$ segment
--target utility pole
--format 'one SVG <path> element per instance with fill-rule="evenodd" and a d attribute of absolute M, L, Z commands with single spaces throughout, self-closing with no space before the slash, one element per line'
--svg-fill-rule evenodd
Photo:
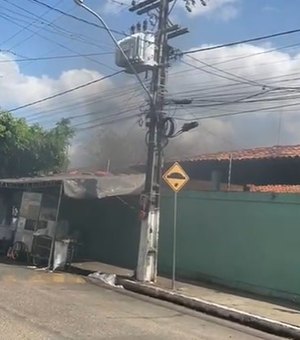
<path fill-rule="evenodd" d="M 174 119 L 165 116 L 164 110 L 167 72 L 169 56 L 171 49 L 168 44 L 168 40 L 187 33 L 187 29 L 172 24 L 169 19 L 169 3 L 176 4 L 176 0 L 144 0 L 137 3 L 132 0 L 132 7 L 128 10 L 139 15 L 151 12 L 151 16 L 158 19 L 157 31 L 154 39 L 153 32 L 150 38 L 137 42 L 138 37 L 134 35 L 135 26 L 131 26 L 132 36 L 118 42 L 100 14 L 96 12 L 84 4 L 84 0 L 73 0 L 80 6 L 99 20 L 110 36 L 117 48 L 116 52 L 116 65 L 125 68 L 127 73 L 134 74 L 141 86 L 145 91 L 149 100 L 149 109 L 146 116 L 146 124 L 148 131 L 146 138 L 148 146 L 145 188 L 140 201 L 141 208 L 140 212 L 141 222 L 140 238 L 136 279 L 140 281 L 156 281 L 157 272 L 158 242 L 160 214 L 160 189 L 163 149 L 167 144 L 169 138 L 173 138 L 198 126 L 197 122 L 185 123 L 179 131 L 175 132 Z M 150 92 L 138 74 L 144 70 L 151 68 L 152 74 L 152 79 Z M 147 44 L 155 50 L 154 57 L 143 56 L 141 61 L 140 49 L 144 50 Z M 186 4 L 186 8 L 190 11 L 190 7 L 195 5 L 195 0 L 183 0 Z M 143 22 L 143 30 L 147 32 L 147 21 Z M 141 31 L 142 26 L 139 22 L 136 26 L 138 32 Z M 188 104 L 191 100 L 186 100 L 180 104 Z M 158 10 L 158 15 L 152 12 Z"/>
<path fill-rule="evenodd" d="M 171 31 L 174 36 L 182 34 L 178 25 L 169 25 L 169 3 L 174 0 L 147 0 L 131 7 L 129 11 L 135 11 L 139 14 L 145 13 L 149 10 L 158 9 L 158 29 L 156 35 L 156 52 L 155 57 L 156 65 L 152 72 L 151 92 L 153 100 L 148 113 L 148 117 L 147 125 L 149 129 L 148 136 L 148 148 L 145 189 L 141 199 L 141 221 L 140 238 L 137 267 L 136 272 L 136 279 L 140 281 L 156 281 L 157 271 L 158 247 L 160 212 L 160 187 L 162 171 L 162 157 L 163 147 L 166 140 L 164 133 L 166 127 L 165 122 L 164 104 L 165 100 L 166 82 L 169 54 L 168 35 Z M 173 32 L 179 32 L 177 35 Z"/>
<path fill-rule="evenodd" d="M 136 275 L 136 279 L 140 281 L 155 281 L 157 272 L 158 240 L 160 213 L 160 185 L 162 162 L 161 127 L 164 103 L 164 95 L 166 80 L 166 68 L 167 26 L 169 4 L 169 0 L 160 0 L 158 29 L 156 41 L 156 59 L 157 65 L 153 71 L 151 88 L 153 97 L 153 104 L 150 108 L 149 117 L 149 129 L 148 150 L 146 174 L 146 179 L 144 195 L 143 209 L 146 213 L 144 217 L 141 221 L 140 240 Z"/>

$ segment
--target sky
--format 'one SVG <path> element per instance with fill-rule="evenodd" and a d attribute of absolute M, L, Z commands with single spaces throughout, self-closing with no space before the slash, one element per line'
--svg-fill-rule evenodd
<path fill-rule="evenodd" d="M 11 110 L 17 117 L 25 117 L 29 123 L 39 123 L 49 128 L 62 117 L 69 117 L 77 133 L 71 148 L 73 166 L 93 165 L 93 159 L 115 154 L 114 158 L 130 163 L 140 161 L 145 153 L 143 118 L 145 99 L 143 92 L 132 75 L 123 74 L 110 77 L 113 73 L 122 70 L 115 65 L 113 43 L 105 30 L 95 26 L 95 18 L 78 7 L 73 0 L 0 0 L 0 104 L 2 109 Z M 169 69 L 167 98 L 193 98 L 193 105 L 182 107 L 167 107 L 167 112 L 175 118 L 179 127 L 186 120 L 199 120 L 200 125 L 198 129 L 177 139 L 168 146 L 168 157 L 183 157 L 207 152 L 263 146 L 300 143 L 299 130 L 300 126 L 299 101 L 300 32 L 275 38 L 189 54 L 172 63 Z M 300 28 L 299 21 L 300 2 L 292 0 L 207 0 L 207 6 L 203 7 L 199 0 L 190 14 L 185 8 L 183 0 L 178 0 L 171 14 L 172 22 L 188 28 L 190 33 L 172 40 L 172 46 L 185 51 L 218 45 Z M 128 34 L 130 25 L 146 19 L 128 11 L 129 0 L 85 0 L 86 4 L 102 15 L 118 40 Z M 119 136 L 124 152 L 116 152 L 116 147 L 111 139 L 98 150 L 95 138 L 112 130 Z M 22 108 L 23 106 L 92 81 L 96 82 L 66 95 Z M 142 74 L 143 79 L 147 85 L 150 80 Z M 84 20 L 73 19 L 70 15 Z"/>

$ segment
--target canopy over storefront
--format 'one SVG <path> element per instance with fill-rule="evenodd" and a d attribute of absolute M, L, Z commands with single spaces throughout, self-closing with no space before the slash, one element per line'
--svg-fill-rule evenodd
<path fill-rule="evenodd" d="M 123 175 L 105 175 L 83 174 L 58 174 L 58 175 L 12 179 L 0 179 L 0 188 L 14 189 L 18 189 L 22 190 L 27 189 L 34 189 L 52 187 L 63 186 L 63 191 L 65 196 L 76 199 L 94 199 L 96 198 L 101 199 L 107 197 L 130 195 L 138 195 L 142 192 L 144 185 L 145 177 L 143 174 Z"/>

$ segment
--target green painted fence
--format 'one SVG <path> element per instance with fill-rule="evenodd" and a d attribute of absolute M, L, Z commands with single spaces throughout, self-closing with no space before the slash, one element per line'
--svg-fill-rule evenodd
<path fill-rule="evenodd" d="M 177 273 L 178 277 L 196 280 L 204 280 L 251 292 L 288 299 L 300 302 L 300 195 L 284 194 L 279 195 L 255 193 L 187 192 L 183 192 L 178 195 Z M 162 198 L 162 211 L 159 250 L 159 272 L 165 274 L 170 274 L 172 263 L 173 215 L 173 195 Z"/>
<path fill-rule="evenodd" d="M 194 192 L 184 191 L 178 194 L 177 278 L 212 282 L 250 292 L 292 300 L 300 302 L 300 195 L 287 194 L 275 195 L 259 193 Z M 135 269 L 137 258 L 139 235 L 139 223 L 137 219 L 137 198 L 126 198 L 124 202 L 119 199 L 91 200 L 82 201 L 64 199 L 60 217 L 69 219 L 73 230 L 81 230 L 83 245 L 83 254 L 86 258 Z M 172 263 L 173 217 L 173 195 L 163 195 L 162 201 L 159 252 L 159 273 L 170 276 Z M 129 201 L 129 205 L 123 203 Z"/>

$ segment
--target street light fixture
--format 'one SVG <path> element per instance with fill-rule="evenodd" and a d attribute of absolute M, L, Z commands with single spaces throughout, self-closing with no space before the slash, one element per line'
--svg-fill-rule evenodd
<path fill-rule="evenodd" d="M 195 121 L 193 121 L 189 123 L 186 123 L 182 126 L 181 131 L 183 132 L 187 132 L 193 129 L 198 127 L 199 125 L 199 123 Z"/>
<path fill-rule="evenodd" d="M 199 123 L 195 121 L 194 121 L 187 123 L 183 124 L 183 126 L 176 132 L 172 134 L 169 138 L 174 138 L 180 136 L 180 135 L 193 129 L 198 127 L 199 125 Z"/>
<path fill-rule="evenodd" d="M 120 46 L 117 40 L 108 26 L 102 17 L 96 12 L 90 8 L 86 5 L 85 5 L 83 0 L 74 0 L 75 3 L 84 9 L 98 19 L 104 27 L 105 29 L 108 33 L 110 37 L 113 41 L 115 45 L 120 51 L 122 55 L 128 64 L 128 65 L 130 69 L 136 77 L 138 81 L 146 93 L 150 101 L 151 107 L 153 104 L 153 98 L 151 94 L 143 82 L 141 78 L 130 61 L 128 57 L 124 51 Z"/>

